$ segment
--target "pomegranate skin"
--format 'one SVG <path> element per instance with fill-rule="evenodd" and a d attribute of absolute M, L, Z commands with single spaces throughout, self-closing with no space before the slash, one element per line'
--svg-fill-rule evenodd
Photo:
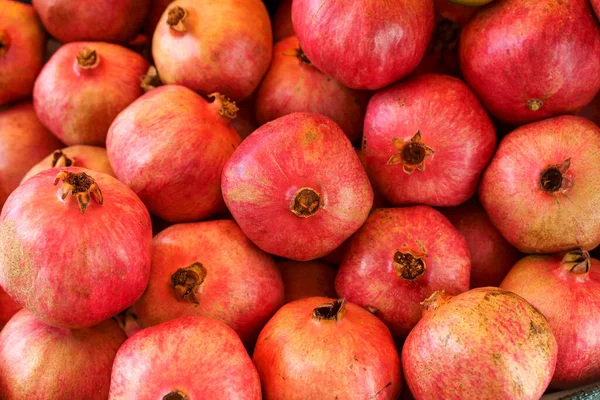
<path fill-rule="evenodd" d="M 284 287 L 279 270 L 270 256 L 257 248 L 244 235 L 235 222 L 226 220 L 173 225 L 160 233 L 153 239 L 153 253 L 151 274 L 147 289 L 135 307 L 142 327 L 153 326 L 169 320 L 185 316 L 198 316 L 214 318 L 233 328 L 247 346 L 252 346 L 261 329 L 283 303 Z M 192 293 L 182 298 L 177 294 L 178 289 Z M 176 277 L 192 280 L 175 285 Z M 198 270 L 194 269 L 195 262 L 201 264 Z M 205 276 L 193 275 L 200 270 Z"/>
<path fill-rule="evenodd" d="M 9 107 L 0 113 L 0 209 L 12 191 L 17 188 L 22 177 L 29 169 L 50 152 L 63 146 L 59 140 L 50 133 L 38 120 L 31 102 L 23 102 Z"/>
<path fill-rule="evenodd" d="M 318 296 L 322 297 L 335 298 L 336 294 L 334 282 L 336 274 L 335 268 L 323 262 L 315 261 L 304 262 L 292 261 L 284 261 L 277 264 L 280 270 L 285 290 L 285 303 L 305 298 Z"/>
<path fill-rule="evenodd" d="M 87 1 L 84 6 L 71 0 L 32 0 L 33 6 L 40 17 L 47 31 L 55 38 L 63 43 L 82 41 L 96 41 L 125 43 L 134 38 L 139 32 L 148 12 L 150 0 L 97 0 Z"/>
<path fill-rule="evenodd" d="M 365 120 L 362 149 L 367 169 L 375 187 L 394 205 L 425 204 L 436 206 L 455 206 L 466 201 L 475 193 L 479 177 L 493 155 L 496 139 L 494 126 L 477 99 L 465 84 L 456 78 L 434 74 L 420 76 L 379 92 L 370 99 Z M 411 150 L 411 146 L 423 153 L 418 155 Z"/>
<path fill-rule="evenodd" d="M 252 358 L 258 370 L 263 387 L 264 399 L 287 399 L 291 400 L 336 398 L 341 400 L 362 398 L 396 399 L 401 392 L 402 374 L 399 358 L 393 339 L 385 325 L 369 312 L 352 303 L 319 297 L 311 297 L 289 303 L 282 307 L 261 332 Z M 331 312 L 332 319 L 318 318 L 314 315 L 316 308 L 332 310 L 332 303 L 334 309 L 342 304 L 337 313 Z M 335 379 L 322 379 L 327 376 L 335 376 Z"/>
<path fill-rule="evenodd" d="M 492 286 L 497 287 L 501 282 L 513 265 L 517 262 L 521 255 L 500 233 L 493 225 L 482 206 L 475 198 L 457 207 L 439 209 L 465 238 L 469 248 L 471 264 L 470 288 Z"/>
<path fill-rule="evenodd" d="M 600 340 L 597 334 L 600 328 L 600 261 L 590 258 L 586 252 L 573 251 L 566 256 L 574 256 L 575 262 L 565 259 L 565 254 L 529 256 L 522 259 L 512 268 L 500 286 L 523 297 L 542 312 L 549 322 L 558 344 L 558 360 L 550 387 L 556 388 L 573 388 L 597 381 L 600 377 Z"/>
<path fill-rule="evenodd" d="M 106 149 L 101 147 L 82 145 L 74 145 L 54 151 L 39 162 L 30 169 L 21 180 L 22 183 L 31 177 L 44 170 L 52 168 L 56 166 L 71 166 L 89 169 L 104 173 L 115 177 L 114 173 L 108 159 Z"/>
<path fill-rule="evenodd" d="M 585 119 L 574 116 L 560 116 L 520 127 L 503 138 L 491 163 L 483 175 L 479 190 L 479 197 L 492 222 L 500 232 L 511 244 L 524 253 L 551 253 L 579 247 L 589 251 L 600 243 L 600 215 L 597 211 L 600 207 L 600 182 L 597 178 L 600 174 L 600 128 Z"/>
<path fill-rule="evenodd" d="M 192 221 L 208 218 L 224 208 L 220 185 L 222 168 L 240 142 L 240 137 L 230 125 L 230 118 L 219 114 L 226 111 L 224 102 L 219 98 L 210 103 L 187 88 L 177 85 L 166 85 L 148 92 L 121 113 L 110 127 L 107 139 L 108 157 L 117 177 L 137 194 L 152 213 L 170 222 Z"/>
<path fill-rule="evenodd" d="M 542 396 L 552 377 L 557 359 L 557 344 L 549 324 L 541 313 L 519 296 L 507 291 L 492 287 L 473 289 L 454 297 L 437 292 L 424 302 L 424 316 L 407 337 L 402 350 L 402 363 L 407 383 L 416 400 L 437 399 L 457 400 L 468 399 L 494 400 L 501 399 L 537 400 Z"/>
<path fill-rule="evenodd" d="M 111 381 L 109 400 L 151 399 L 161 399 L 173 392 L 179 392 L 187 397 L 171 397 L 194 399 L 236 399 L 261 400 L 261 385 L 257 371 L 240 340 L 233 330 L 222 323 L 211 318 L 195 317 L 182 317 L 156 326 L 144 329 L 131 336 L 119 350 L 114 363 Z"/>
<path fill-rule="evenodd" d="M 250 96 L 258 86 L 270 63 L 272 55 L 272 32 L 268 13 L 263 2 L 259 0 L 224 0 L 217 2 L 198 2 L 194 0 L 176 0 L 168 6 L 158 23 L 153 37 L 152 52 L 161 80 L 166 84 L 176 84 L 185 86 L 201 94 L 207 95 L 214 92 L 219 92 L 237 101 L 241 101 Z M 176 25 L 172 26 L 175 10 L 185 12 L 185 17 Z"/>
<path fill-rule="evenodd" d="M 12 317 L 15 313 L 19 311 L 22 307 L 15 302 L 1 287 L 0 290 L 0 331 Z"/>
<path fill-rule="evenodd" d="M 261 125 L 280 117 L 295 112 L 305 112 L 318 113 L 330 118 L 339 125 L 351 141 L 356 142 L 361 137 L 368 98 L 368 93 L 349 89 L 324 74 L 308 62 L 299 47 L 297 37 L 288 37 L 275 45 L 272 63 L 257 92 L 255 102 L 255 113 L 257 122 Z"/>
<path fill-rule="evenodd" d="M 600 18 L 600 0 L 590 0 L 590 2 L 594 11 L 595 15 L 599 18 Z"/>
<path fill-rule="evenodd" d="M 529 3 L 519 0 L 495 1 L 481 10 L 462 31 L 459 48 L 459 56 L 462 72 L 467 82 L 481 100 L 486 109 L 503 121 L 515 124 L 532 122 L 560 114 L 573 113 L 591 101 L 600 88 L 600 29 L 586 0 L 569 0 L 550 4 L 542 1 Z"/>
<path fill-rule="evenodd" d="M 290 36 L 295 36 L 291 13 L 292 13 L 292 0 L 283 0 L 277 9 L 275 14 L 273 18 L 273 36 L 274 42 L 278 42 Z"/>
<path fill-rule="evenodd" d="M 338 126 L 328 118 L 318 114 L 302 113 L 292 113 L 264 125 L 245 139 L 227 162 L 223 170 L 222 189 L 225 202 L 232 215 L 246 236 L 260 248 L 272 254 L 298 261 L 306 261 L 322 257 L 337 247 L 363 224 L 367 217 L 373 201 L 373 193 L 367 176 L 350 142 Z"/>
<path fill-rule="evenodd" d="M 0 334 L 0 397 L 5 400 L 36 399 L 77 399 L 104 400 L 108 395 L 113 361 L 119 348 L 127 338 L 114 320 L 107 320 L 91 328 L 72 330 L 48 326 L 36 318 L 28 310 L 21 310 L 9 322 Z"/>
<path fill-rule="evenodd" d="M 59 169 L 54 168 L 41 172 L 20 185 L 8 198 L 0 216 L 0 285 L 18 303 L 48 325 L 76 329 L 92 326 L 118 313 L 133 304 L 142 294 L 148 282 L 151 257 L 151 221 L 147 210 L 131 190 L 111 176 L 90 170 L 70 167 Z M 61 199 L 61 187 L 52 185 L 61 170 L 75 174 L 85 172 L 101 190 L 104 204 L 99 204 L 96 199 L 91 200 L 83 214 L 74 195 Z"/>
<path fill-rule="evenodd" d="M 376 90 L 384 87 L 403 78 L 415 69 L 424 55 L 434 27 L 434 11 L 433 0 L 393 0 L 386 2 L 375 2 L 368 0 L 359 0 L 351 2 L 324 2 L 320 0 L 294 0 L 292 6 L 292 21 L 302 49 L 317 68 L 350 88 Z M 360 35 L 356 36 L 359 28 Z"/>
<path fill-rule="evenodd" d="M 97 42 L 77 42 L 61 46 L 44 67 L 36 81 L 33 94 L 35 110 L 43 124 L 47 127 L 62 141 L 68 145 L 84 144 L 104 146 L 108 129 L 117 115 L 143 93 L 139 79 L 147 72 L 149 64 L 142 56 L 126 48 L 113 44 Z M 83 65 L 93 61 L 92 55 L 84 53 L 86 49 L 95 51 L 97 64 L 89 66 Z"/>
<path fill-rule="evenodd" d="M 451 294 L 458 294 L 469 290 L 470 266 L 469 251 L 465 239 L 442 214 L 428 206 L 413 206 L 415 207 L 379 209 L 373 211 L 364 225 L 349 241 L 347 250 L 342 259 L 335 283 L 337 293 L 348 300 L 371 311 L 384 322 L 395 336 L 406 336 L 422 316 L 420 303 L 435 291 L 444 290 Z"/>
<path fill-rule="evenodd" d="M 44 52 L 46 41 L 46 34 L 35 12 L 31 6 L 14 1 L 4 1 L 0 18 L 0 106 L 30 96 L 32 92 L 35 80 L 44 63 Z"/>

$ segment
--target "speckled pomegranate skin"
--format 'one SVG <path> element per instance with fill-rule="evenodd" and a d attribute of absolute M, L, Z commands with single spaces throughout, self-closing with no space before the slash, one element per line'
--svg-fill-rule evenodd
<path fill-rule="evenodd" d="M 153 326 L 172 319 L 185 316 L 199 316 L 215 318 L 233 328 L 245 344 L 251 347 L 263 326 L 283 303 L 284 287 L 279 270 L 270 256 L 259 249 L 247 239 L 233 220 L 214 221 L 173 225 L 154 237 L 152 265 L 148 287 L 135 307 L 142 327 Z M 198 288 L 194 291 L 198 304 L 179 298 L 171 284 L 171 277 L 178 269 L 187 267 L 198 261 L 206 270 L 206 276 Z"/>
<path fill-rule="evenodd" d="M 321 297 L 336 298 L 336 293 L 334 283 L 337 270 L 332 266 L 323 262 L 317 261 L 300 262 L 296 261 L 284 261 L 277 264 L 278 268 L 280 269 L 285 290 L 285 303 L 305 298 L 317 296 Z"/>
<path fill-rule="evenodd" d="M 445 290 L 451 294 L 457 294 L 469 290 L 470 264 L 468 247 L 464 238 L 441 213 L 427 206 L 413 206 L 415 207 L 377 209 L 372 212 L 367 221 L 350 240 L 335 281 L 337 294 L 360 306 L 376 310 L 375 314 L 386 324 L 394 335 L 406 336 L 422 316 L 420 303 L 437 290 Z M 425 270 L 413 280 L 403 278 L 394 265 L 396 251 L 424 253 Z"/>
<path fill-rule="evenodd" d="M 190 399 L 261 400 L 261 385 L 257 371 L 239 338 L 232 329 L 220 322 L 211 318 L 195 317 L 182 317 L 156 326 L 144 329 L 131 336 L 118 351 L 113 368 L 110 389 L 109 400 L 160 399 L 174 391 L 180 391 Z"/>
<path fill-rule="evenodd" d="M 541 1 L 525 2 L 521 0 L 496 1 L 482 9 L 462 31 L 459 52 L 461 67 L 465 79 L 491 113 L 503 121 L 515 124 L 521 124 L 576 111 L 591 101 L 600 88 L 600 29 L 587 0 Z M 528 108 L 527 103 L 533 99 L 542 100 L 542 107 Z"/>
<path fill-rule="evenodd" d="M 415 400 L 460 400 L 465 399 L 496 400 L 537 400 L 542 396 L 550 381 L 555 368 L 557 356 L 557 344 L 550 327 L 544 316 L 521 297 L 510 292 L 492 287 L 474 289 L 449 299 L 439 293 L 424 305 L 428 309 L 405 341 L 402 353 L 402 362 L 406 380 Z"/>
<path fill-rule="evenodd" d="M 366 310 L 346 301 L 344 311 L 339 314 L 337 320 L 319 320 L 312 317 L 315 308 L 333 301 L 324 297 L 311 297 L 286 304 L 278 311 L 261 332 L 253 356 L 253 360 L 260 375 L 265 400 L 278 399 L 294 400 L 336 398 L 342 400 L 375 398 L 380 399 L 396 399 L 400 394 L 402 383 L 402 373 L 397 350 L 389 331 L 384 324 Z"/>

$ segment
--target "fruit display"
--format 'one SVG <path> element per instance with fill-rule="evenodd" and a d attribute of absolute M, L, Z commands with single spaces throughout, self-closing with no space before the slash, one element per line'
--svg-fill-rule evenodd
<path fill-rule="evenodd" d="M 600 389 L 600 0 L 85 0 L 0 0 L 0 400 L 106 399 L 111 400 L 599 400 Z"/>

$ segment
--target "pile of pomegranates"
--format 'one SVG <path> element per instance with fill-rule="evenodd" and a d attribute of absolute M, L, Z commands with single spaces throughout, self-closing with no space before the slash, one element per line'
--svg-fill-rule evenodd
<path fill-rule="evenodd" d="M 87 0 L 0 0 L 0 400 L 139 399 L 186 400 L 206 399 L 471 400 L 570 398 L 595 399 L 600 369 L 600 0 Z"/>

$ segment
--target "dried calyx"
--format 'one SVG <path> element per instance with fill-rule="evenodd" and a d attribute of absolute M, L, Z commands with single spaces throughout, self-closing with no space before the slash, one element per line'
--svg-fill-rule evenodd
<path fill-rule="evenodd" d="M 218 107 L 218 111 L 219 115 L 229 119 L 235 119 L 239 110 L 235 102 L 229 98 L 217 92 L 208 95 L 208 98 L 213 100 L 213 104 L 214 104 Z"/>
<path fill-rule="evenodd" d="M 345 306 L 346 300 L 342 298 L 342 299 L 335 300 L 330 303 L 327 303 L 315 308 L 313 311 L 313 318 L 320 320 L 333 320 L 338 321 L 344 314 L 346 310 Z"/>
<path fill-rule="evenodd" d="M 146 74 L 140 78 L 141 83 L 141 87 L 145 93 L 162 85 L 162 81 L 161 81 L 157 70 L 154 66 L 150 66 Z"/>
<path fill-rule="evenodd" d="M 289 206 L 290 211 L 299 217 L 306 218 L 313 216 L 319 211 L 322 206 L 322 198 L 320 194 L 312 188 L 308 187 L 304 187 L 297 191 Z"/>
<path fill-rule="evenodd" d="M 569 170 L 571 158 L 569 158 L 561 163 L 548 166 L 540 172 L 538 183 L 538 188 L 549 194 L 552 194 L 556 192 L 564 192 L 568 189 L 573 186 L 573 183 L 566 175 Z"/>
<path fill-rule="evenodd" d="M 543 106 L 544 104 L 542 100 L 535 98 L 531 99 L 529 99 L 526 104 L 527 109 L 534 112 L 540 110 Z"/>
<path fill-rule="evenodd" d="M 414 170 L 425 171 L 425 162 L 427 158 L 434 154 L 435 150 L 424 144 L 420 130 L 408 141 L 406 141 L 396 138 L 392 140 L 393 144 L 397 151 L 396 153 L 391 156 L 387 163 L 389 165 L 402 164 L 404 173 L 411 174 Z"/>
<path fill-rule="evenodd" d="M 589 272 L 591 265 L 591 260 L 590 256 L 588 252 L 582 249 L 575 249 L 565 254 L 563 258 L 561 263 L 563 267 L 572 273 L 579 274 L 585 274 Z"/>
<path fill-rule="evenodd" d="M 399 277 L 405 280 L 414 281 L 425 273 L 426 267 L 424 260 L 427 254 L 410 251 L 404 252 L 397 250 L 396 251 L 393 258 L 393 267 Z"/>
<path fill-rule="evenodd" d="M 441 306 L 449 301 L 453 297 L 447 294 L 446 294 L 444 290 L 440 291 L 436 291 L 427 298 L 424 301 L 420 303 L 424 311 L 432 311 L 436 310 Z"/>
<path fill-rule="evenodd" d="M 66 171 L 59 172 L 54 181 L 54 186 L 61 180 L 63 181 L 61 198 L 64 200 L 67 196 L 70 193 L 76 197 L 82 214 L 85 212 L 91 200 L 91 194 L 93 194 L 99 204 L 103 204 L 103 197 L 100 189 L 92 177 L 83 172 L 77 173 Z"/>
<path fill-rule="evenodd" d="M 196 297 L 196 293 L 199 287 L 203 282 L 207 274 L 207 271 L 200 262 L 196 262 L 185 268 L 178 269 L 171 277 L 171 285 L 178 300 L 185 300 L 198 305 L 199 303 Z"/>
<path fill-rule="evenodd" d="M 52 162 L 51 163 L 52 167 L 60 168 L 61 167 L 68 167 L 73 165 L 73 161 L 65 154 L 60 150 L 56 150 L 53 154 Z"/>
<path fill-rule="evenodd" d="M 187 16 L 187 11 L 181 7 L 175 6 L 168 10 L 167 23 L 172 30 L 179 32 L 185 32 L 186 30 L 184 23 L 185 19 Z"/>
<path fill-rule="evenodd" d="M 11 43 L 11 38 L 8 32 L 5 30 L 0 29 L 0 57 L 1 57 L 5 56 L 8 51 L 9 51 Z"/>
<path fill-rule="evenodd" d="M 177 390 L 175 390 L 162 397 L 162 400 L 189 400 L 188 396 L 182 392 Z"/>
<path fill-rule="evenodd" d="M 77 56 L 77 62 L 80 68 L 85 69 L 92 69 L 98 66 L 100 59 L 99 55 L 97 54 L 96 50 L 92 49 L 84 48 Z"/>

